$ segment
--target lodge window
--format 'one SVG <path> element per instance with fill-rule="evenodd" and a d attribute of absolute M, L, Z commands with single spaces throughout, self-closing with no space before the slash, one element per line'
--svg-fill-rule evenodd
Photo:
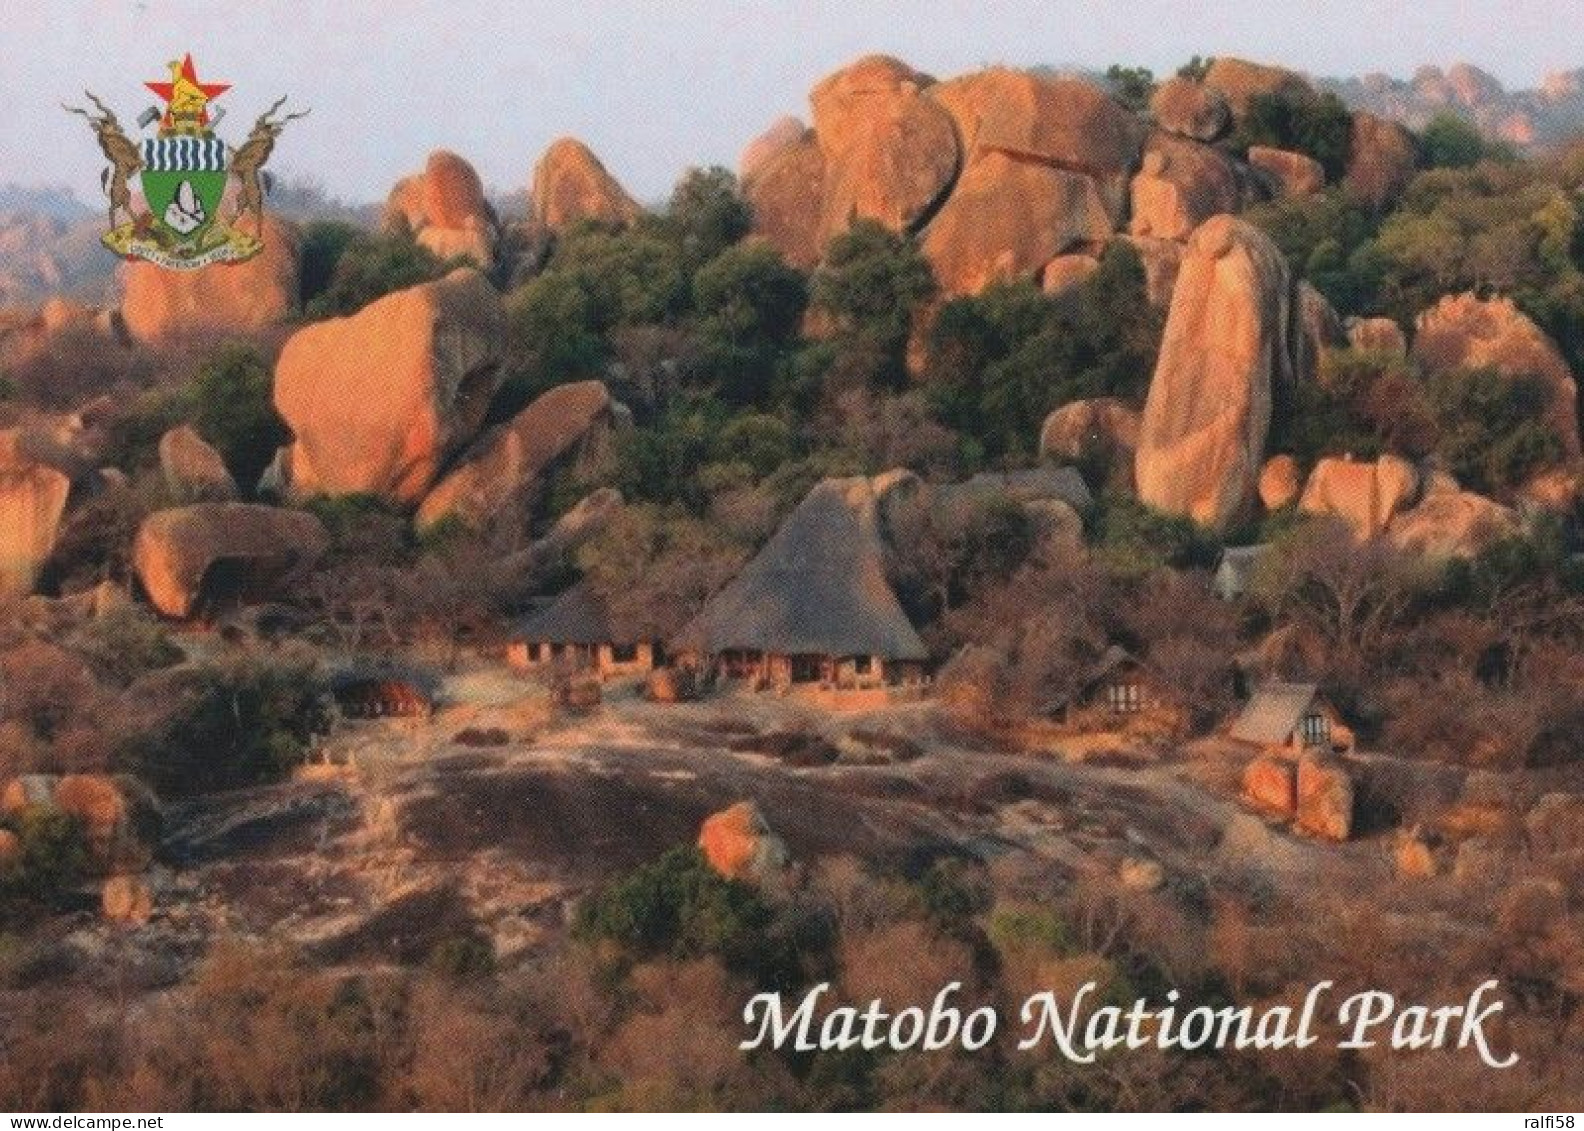
<path fill-rule="evenodd" d="M 1329 720 L 1325 715 L 1317 712 L 1311 712 L 1303 716 L 1300 726 L 1300 733 L 1305 745 L 1312 745 L 1323 744 L 1329 740 L 1330 735 Z"/>
<path fill-rule="evenodd" d="M 612 649 L 612 663 L 625 664 L 636 662 L 638 649 L 636 644 L 613 644 Z"/>
<path fill-rule="evenodd" d="M 805 655 L 798 655 L 791 658 L 791 680 L 795 683 L 818 682 L 822 677 L 821 666 L 821 658 L 817 656 Z"/>
<path fill-rule="evenodd" d="M 1142 687 L 1136 683 L 1114 683 L 1107 687 L 1107 699 L 1110 710 L 1115 714 L 1136 713 L 1142 709 Z"/>
<path fill-rule="evenodd" d="M 535 663 L 543 661 L 546 657 L 545 646 L 539 643 L 530 643 L 527 648 L 530 661 Z"/>
<path fill-rule="evenodd" d="M 872 669 L 872 658 L 866 655 L 855 657 L 853 661 L 853 669 L 856 675 L 869 675 Z"/>

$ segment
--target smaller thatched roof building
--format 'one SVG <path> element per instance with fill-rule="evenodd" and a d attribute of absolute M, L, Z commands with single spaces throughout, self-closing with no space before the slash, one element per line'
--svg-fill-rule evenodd
<path fill-rule="evenodd" d="M 1316 747 L 1351 746 L 1352 734 L 1342 723 L 1334 708 L 1320 695 L 1316 683 L 1270 682 L 1256 690 L 1228 733 L 1233 740 L 1263 747 L 1277 746 L 1298 749 Z"/>
<path fill-rule="evenodd" d="M 607 602 L 586 583 L 580 582 L 547 604 L 523 616 L 513 628 L 507 658 L 516 666 L 525 667 L 565 657 L 582 666 L 597 668 L 604 676 L 649 670 L 661 659 L 657 645 L 611 615 Z"/>

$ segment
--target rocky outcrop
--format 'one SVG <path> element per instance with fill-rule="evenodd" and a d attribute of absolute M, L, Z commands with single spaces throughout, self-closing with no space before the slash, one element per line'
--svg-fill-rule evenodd
<path fill-rule="evenodd" d="M 1319 380 L 1321 364 L 1327 354 L 1334 350 L 1346 348 L 1349 344 L 1346 330 L 1340 317 L 1323 294 L 1306 280 L 1301 280 L 1297 285 L 1297 308 L 1299 327 L 1297 370 L 1296 375 L 1300 381 L 1314 382 Z"/>
<path fill-rule="evenodd" d="M 1310 753 L 1299 760 L 1296 778 L 1296 823 L 1299 828 L 1316 836 L 1339 842 L 1346 841 L 1351 834 L 1353 824 L 1354 790 L 1352 779 L 1345 765 L 1338 759 Z"/>
<path fill-rule="evenodd" d="M 1393 455 L 1384 455 L 1373 462 L 1355 461 L 1349 458 L 1327 458 L 1320 460 L 1311 473 L 1298 507 L 1305 514 L 1332 516 L 1344 521 L 1357 539 L 1366 540 L 1380 535 L 1398 515 L 1413 505 L 1419 493 L 1419 476 L 1412 463 Z"/>
<path fill-rule="evenodd" d="M 149 858 L 149 847 L 156 834 L 159 820 L 158 805 L 152 794 L 131 776 L 86 773 L 58 776 L 51 774 L 29 774 L 13 778 L 0 785 L 0 815 L 16 815 L 36 806 L 56 810 L 76 820 L 95 871 L 101 874 L 118 868 L 143 866 Z"/>
<path fill-rule="evenodd" d="M 1213 147 L 1158 131 L 1152 135 L 1146 147 L 1141 170 L 1131 181 L 1132 213 L 1128 228 L 1132 235 L 1182 241 L 1187 239 L 1196 227 L 1214 215 L 1237 212 L 1242 200 L 1241 184 L 1230 160 Z"/>
<path fill-rule="evenodd" d="M 1183 257 L 1184 247 L 1181 242 L 1142 236 L 1125 236 L 1121 238 L 1136 250 L 1144 266 L 1148 301 L 1153 307 L 1164 309 L 1169 307 Z"/>
<path fill-rule="evenodd" d="M 1046 295 L 1056 296 L 1068 293 L 1076 289 L 1099 269 L 1100 261 L 1096 256 L 1082 254 L 1070 254 L 1056 257 L 1046 264 L 1040 274 L 1041 289 Z"/>
<path fill-rule="evenodd" d="M 1149 105 L 1150 115 L 1160 129 L 1202 142 L 1212 142 L 1218 139 L 1231 127 L 1231 111 L 1225 97 L 1220 91 L 1179 75 L 1168 79 L 1156 88 Z"/>
<path fill-rule="evenodd" d="M 1085 175 L 991 151 L 972 160 L 951 195 L 925 231 L 922 247 L 944 295 L 974 294 L 993 282 L 1034 277 L 1051 259 L 1074 250 L 1097 250 L 1112 234 L 1112 222 L 1094 181 Z"/>
<path fill-rule="evenodd" d="M 1242 798 L 1248 804 L 1264 813 L 1283 818 L 1291 818 L 1296 814 L 1297 804 L 1296 768 L 1292 762 L 1283 758 L 1262 756 L 1254 759 L 1246 765 L 1242 777 Z"/>
<path fill-rule="evenodd" d="M 1535 377 L 1543 384 L 1547 400 L 1546 421 L 1560 443 L 1566 463 L 1578 464 L 1581 452 L 1577 413 L 1577 387 L 1575 379 L 1554 343 L 1507 298 L 1481 299 L 1472 293 L 1447 296 L 1417 319 L 1412 354 L 1431 375 L 1457 368 L 1490 367 L 1507 378 Z"/>
<path fill-rule="evenodd" d="M 1197 229 L 1189 242 L 1174 293 L 1141 424 L 1135 474 L 1140 500 L 1162 511 L 1189 516 L 1204 525 L 1221 529 L 1247 514 L 1254 499 L 1270 421 L 1273 385 L 1293 380 L 1294 350 L 1292 339 L 1294 288 L 1286 263 L 1273 242 L 1259 230 L 1235 217 L 1217 216 Z"/>
<path fill-rule="evenodd" d="M 803 270 L 809 270 L 818 263 L 825 249 L 820 237 L 825 170 L 825 155 L 811 130 L 765 157 L 752 173 L 745 173 L 742 184 L 744 196 L 752 208 L 754 232 L 778 251 L 787 262 Z"/>
<path fill-rule="evenodd" d="M 216 264 L 190 271 L 173 270 L 140 260 L 126 264 L 123 270 L 122 320 L 131 338 L 143 343 L 164 343 L 186 337 L 256 332 L 281 323 L 296 310 L 299 300 L 300 245 L 296 228 L 266 210 L 262 237 L 263 251 L 245 262 Z"/>
<path fill-rule="evenodd" d="M 586 381 L 554 387 L 536 399 L 514 418 L 480 439 L 425 497 L 416 514 L 415 525 L 421 532 L 447 517 L 476 529 L 504 517 L 525 519 L 549 469 L 561 461 L 594 458 L 617 424 L 618 408 L 601 381 Z"/>
<path fill-rule="evenodd" d="M 1213 61 L 1201 80 L 1205 87 L 1220 92 L 1226 99 L 1235 118 L 1241 118 L 1256 96 L 1277 94 L 1300 98 L 1313 92 L 1306 80 L 1294 72 L 1279 67 L 1263 65 L 1231 56 L 1218 56 Z"/>
<path fill-rule="evenodd" d="M 738 159 L 738 178 L 740 183 L 745 183 L 763 169 L 767 162 L 782 150 L 804 138 L 809 129 L 800 118 L 790 115 L 786 115 L 778 119 L 745 146 Z"/>
<path fill-rule="evenodd" d="M 1358 200 L 1377 210 L 1384 210 L 1398 199 L 1415 174 L 1417 162 L 1413 139 L 1402 126 L 1363 111 L 1354 113 L 1348 160 L 1343 180 L 1344 188 Z"/>
<path fill-rule="evenodd" d="M 132 547 L 133 566 L 152 605 L 167 617 L 188 618 L 205 602 L 263 598 L 281 593 L 322 555 L 329 539 L 319 519 L 305 512 L 236 503 L 205 503 L 155 512 L 144 520 Z"/>
<path fill-rule="evenodd" d="M 184 501 L 229 501 L 238 498 L 238 488 L 219 452 L 210 445 L 190 426 L 183 425 L 166 432 L 159 442 L 158 452 L 162 474 L 172 497 Z"/>
<path fill-rule="evenodd" d="M 951 186 L 959 167 L 958 140 L 951 116 L 924 92 L 934 81 L 893 58 L 877 55 L 865 57 L 822 80 L 811 92 L 815 136 L 825 158 L 817 241 L 822 247 L 857 220 L 873 219 L 892 231 L 911 231 L 924 219 Z"/>
<path fill-rule="evenodd" d="M 1068 403 L 1051 412 L 1044 421 L 1040 437 L 1040 453 L 1042 457 L 1064 463 L 1084 463 L 1097 457 L 1112 470 L 1114 485 L 1131 490 L 1133 465 L 1139 438 L 1140 413 L 1118 398 L 1096 398 Z"/>
<path fill-rule="evenodd" d="M 711 868 L 730 880 L 761 881 L 771 877 L 785 866 L 789 858 L 785 843 L 770 828 L 758 806 L 750 801 L 742 801 L 710 816 L 702 823 L 698 845 Z"/>
<path fill-rule="evenodd" d="M 1516 512 L 1483 496 L 1463 490 L 1439 477 L 1433 476 L 1424 496 L 1418 504 L 1395 518 L 1387 528 L 1387 537 L 1400 549 L 1435 558 L 1472 557 L 1502 539 L 1516 534 L 1520 528 Z"/>
<path fill-rule="evenodd" d="M 1314 194 L 1324 188 L 1326 174 L 1319 162 L 1304 154 L 1265 146 L 1251 146 L 1247 153 L 1247 160 L 1252 167 L 1266 174 L 1279 196 L 1300 197 Z"/>
<path fill-rule="evenodd" d="M 40 459 L 32 452 L 22 429 L 0 431 L 0 596 L 19 596 L 31 592 L 41 569 L 54 548 L 72 486 L 71 476 L 54 464 Z"/>
<path fill-rule="evenodd" d="M 1137 166 L 1148 127 L 1098 87 L 1077 79 L 1048 77 L 1006 68 L 993 68 L 938 84 L 929 91 L 951 114 L 963 143 L 965 164 L 969 168 L 982 157 L 995 152 L 1023 161 L 1080 174 L 1093 180 L 1114 228 L 1123 220 L 1129 177 Z"/>
<path fill-rule="evenodd" d="M 1392 319 L 1383 317 L 1355 318 L 1348 319 L 1346 330 L 1349 346 L 1354 350 L 1383 353 L 1398 357 L 1406 357 L 1408 348 L 1406 337 L 1401 327 Z"/>
<path fill-rule="evenodd" d="M 1298 502 L 1303 485 L 1299 466 L 1293 456 L 1286 454 L 1279 454 L 1266 461 L 1260 473 L 1258 488 L 1261 504 L 1267 512 L 1274 512 Z"/>
<path fill-rule="evenodd" d="M 442 465 L 475 434 L 500 383 L 499 363 L 504 349 L 504 312 L 499 296 L 477 272 L 460 268 L 444 278 L 386 296 L 353 315 L 308 325 L 287 340 L 275 370 L 274 403 L 295 436 L 276 469 L 283 490 L 291 497 L 372 493 L 399 504 L 415 505 L 428 489 Z"/>
<path fill-rule="evenodd" d="M 636 220 L 642 210 L 584 143 L 572 138 L 562 138 L 551 144 L 535 166 L 530 193 L 530 220 L 540 231 L 558 232 L 575 223 L 586 220 L 622 227 Z"/>
<path fill-rule="evenodd" d="M 498 221 L 486 198 L 480 178 L 470 163 L 451 151 L 438 150 L 430 154 L 423 172 L 398 182 L 387 201 L 384 220 L 386 228 L 403 225 L 413 232 L 418 242 L 443 260 L 459 257 L 467 258 L 486 271 L 493 265 L 498 235 Z"/>

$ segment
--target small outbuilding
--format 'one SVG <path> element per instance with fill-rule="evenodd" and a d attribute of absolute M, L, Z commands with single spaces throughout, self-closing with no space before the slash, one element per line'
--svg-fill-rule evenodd
<path fill-rule="evenodd" d="M 1297 753 L 1312 750 L 1345 752 L 1353 747 L 1354 737 L 1332 705 L 1320 695 L 1316 684 L 1273 682 L 1259 686 L 1227 733 L 1235 741 L 1264 749 L 1277 748 Z"/>
<path fill-rule="evenodd" d="M 1223 550 L 1214 573 L 1212 583 L 1216 593 L 1224 600 L 1233 600 L 1245 594 L 1249 589 L 1258 566 L 1271 547 L 1267 543 L 1248 546 L 1228 547 Z"/>
<path fill-rule="evenodd" d="M 1075 697 L 1052 708 L 1051 717 L 1070 726 L 1086 729 L 1131 729 L 1139 723 L 1163 724 L 1169 729 L 1186 721 L 1180 699 L 1150 665 L 1118 644 L 1106 648 Z"/>
<path fill-rule="evenodd" d="M 587 585 L 580 582 L 544 608 L 531 613 L 518 622 L 507 645 L 508 664 L 526 670 L 561 662 L 580 670 L 594 671 L 603 679 L 644 675 L 665 661 L 662 646 L 620 626 L 609 613 L 608 604 Z"/>
<path fill-rule="evenodd" d="M 342 716 L 349 719 L 406 718 L 422 718 L 432 714 L 439 698 L 440 681 L 430 673 L 408 665 L 382 660 L 353 660 L 332 667 L 328 679 L 329 689 Z"/>

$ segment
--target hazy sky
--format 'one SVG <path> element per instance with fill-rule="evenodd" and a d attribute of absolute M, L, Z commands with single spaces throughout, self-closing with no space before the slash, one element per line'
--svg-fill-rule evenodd
<path fill-rule="evenodd" d="M 0 50 L 0 183 L 66 184 L 93 201 L 102 162 L 86 125 L 58 109 L 88 86 L 128 124 L 154 99 L 140 84 L 165 77 L 165 62 L 191 50 L 201 79 L 232 82 L 220 134 L 234 142 L 279 93 L 314 108 L 310 118 L 291 124 L 271 163 L 277 172 L 308 173 L 348 199 L 380 199 L 398 176 L 416 169 L 434 146 L 450 147 L 472 160 L 491 189 L 523 188 L 539 151 L 563 133 L 582 137 L 641 200 L 659 199 L 689 164 L 734 164 L 741 146 L 783 112 L 807 117 L 807 91 L 819 77 L 865 52 L 887 52 L 941 78 L 989 63 L 1105 65 L 1118 60 L 1168 73 L 1194 54 L 1238 54 L 1320 74 L 1409 73 L 1421 63 L 1477 62 L 1512 87 L 1533 85 L 1548 71 L 1584 66 L 1584 5 L 1578 0 L 1411 0 L 1407 3 L 1357 0 L 1116 0 L 1110 3 L 997 0 L 880 3 L 875 0 L 617 0 L 546 3 L 493 0 L 399 0 L 293 3 L 286 0 L 62 2 L 7 0 Z"/>

